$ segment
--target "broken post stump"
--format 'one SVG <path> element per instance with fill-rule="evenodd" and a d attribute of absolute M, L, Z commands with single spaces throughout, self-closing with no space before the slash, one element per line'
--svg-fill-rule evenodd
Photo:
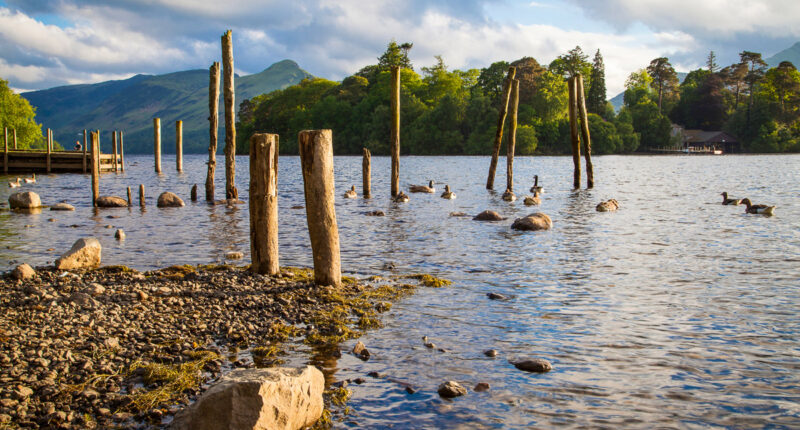
<path fill-rule="evenodd" d="M 97 200 L 99 197 L 99 170 L 100 166 L 99 159 L 99 132 L 91 132 L 91 176 L 92 198 L 93 206 L 97 208 Z"/>
<path fill-rule="evenodd" d="M 278 214 L 277 187 L 279 136 L 275 134 L 257 133 L 250 138 L 250 171 L 249 200 L 250 226 L 251 271 L 264 275 L 273 275 L 279 273 L 278 234 Z"/>
<path fill-rule="evenodd" d="M 119 130 L 119 136 L 120 156 L 120 169 L 123 173 L 125 171 L 124 162 L 124 145 L 123 132 Z"/>
<path fill-rule="evenodd" d="M 154 132 L 154 148 L 155 168 L 155 172 L 159 174 L 162 172 L 161 167 L 161 139 L 160 118 L 153 118 Z"/>
<path fill-rule="evenodd" d="M 194 184 L 192 188 L 191 189 L 190 195 L 191 201 L 197 201 L 197 184 Z"/>
<path fill-rule="evenodd" d="M 113 154 L 112 158 L 114 166 L 114 172 L 118 172 L 118 149 L 117 132 L 116 130 L 112 132 L 112 144 Z"/>
<path fill-rule="evenodd" d="M 368 148 L 363 148 L 362 171 L 363 198 L 371 198 L 371 154 Z"/>
<path fill-rule="evenodd" d="M 127 187 L 126 192 L 127 190 L 127 195 L 128 207 L 132 207 L 132 192 L 130 187 Z"/>
<path fill-rule="evenodd" d="M 586 107 L 582 74 L 578 74 L 576 78 L 577 86 L 576 92 L 578 97 L 578 106 L 580 114 L 581 126 L 581 137 L 585 160 L 586 165 L 587 183 L 587 188 L 593 188 L 593 167 L 591 159 L 591 143 L 587 111 Z"/>
<path fill-rule="evenodd" d="M 569 115 L 571 142 L 574 168 L 573 181 L 574 188 L 580 188 L 580 178 L 581 174 L 580 157 L 580 151 L 579 136 L 577 118 L 577 91 L 576 78 L 574 77 L 568 79 L 569 105 Z"/>
<path fill-rule="evenodd" d="M 502 140 L 504 123 L 507 115 L 508 104 L 509 104 L 512 82 L 515 76 L 516 68 L 512 66 L 509 67 L 507 77 L 504 83 L 498 120 L 495 138 L 493 144 L 493 149 L 488 178 L 486 188 L 490 190 L 493 189 L 496 170 Z"/>
<path fill-rule="evenodd" d="M 178 172 L 182 172 L 182 158 L 183 154 L 182 147 L 183 140 L 182 139 L 182 120 L 178 120 L 176 123 L 176 169 Z"/>
<path fill-rule="evenodd" d="M 46 171 L 49 175 L 51 172 L 51 156 L 52 148 L 53 144 L 52 131 L 49 127 L 47 130 L 47 142 L 46 165 Z"/>
<path fill-rule="evenodd" d="M 141 208 L 145 208 L 145 188 L 143 184 L 140 184 L 139 189 L 139 203 Z"/>
<path fill-rule="evenodd" d="M 513 79 L 510 105 L 511 112 L 510 110 L 509 139 L 507 150 L 507 188 L 509 191 L 513 191 L 513 167 L 516 137 L 518 113 L 519 89 L 519 79 Z"/>
<path fill-rule="evenodd" d="M 82 155 L 83 153 L 82 159 L 82 163 L 83 173 L 86 174 L 87 172 L 87 161 L 86 157 L 88 149 L 87 146 L 88 146 L 87 137 L 87 131 L 85 128 L 83 131 L 83 138 Z"/>
<path fill-rule="evenodd" d="M 209 135 L 210 139 L 209 148 L 209 160 L 207 166 L 207 176 L 205 186 L 206 201 L 214 202 L 214 182 L 216 159 L 218 128 L 219 77 L 220 73 L 220 67 L 219 62 L 214 62 L 209 69 Z"/>

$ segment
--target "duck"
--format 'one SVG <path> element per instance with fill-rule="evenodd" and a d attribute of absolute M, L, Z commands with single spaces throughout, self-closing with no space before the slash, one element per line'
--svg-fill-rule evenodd
<path fill-rule="evenodd" d="M 456 198 L 456 194 L 450 190 L 450 189 L 449 185 L 445 185 L 445 191 L 441 194 L 441 198 L 448 199 L 454 199 Z"/>
<path fill-rule="evenodd" d="M 541 203 L 541 199 L 538 191 L 535 191 L 533 196 L 529 196 L 525 197 L 524 202 L 524 204 L 528 206 L 535 205 L 540 205 Z"/>
<path fill-rule="evenodd" d="M 770 206 L 763 204 L 754 205 L 748 198 L 741 199 L 741 203 L 746 205 L 745 213 L 756 214 L 770 215 L 774 215 L 774 211 L 777 206 Z"/>
<path fill-rule="evenodd" d="M 409 201 L 409 197 L 404 192 L 400 191 L 398 195 L 393 199 L 394 202 L 401 203 L 407 202 Z"/>
<path fill-rule="evenodd" d="M 355 190 L 355 186 L 351 186 L 351 189 L 345 192 L 344 194 L 344 198 L 357 198 L 357 194 Z"/>
<path fill-rule="evenodd" d="M 409 188 L 410 192 L 415 193 L 435 193 L 434 182 L 435 181 L 431 180 L 428 186 L 420 185 L 411 185 Z"/>
<path fill-rule="evenodd" d="M 516 200 L 516 196 L 515 195 L 508 187 L 502 196 L 502 199 L 506 201 L 512 202 Z"/>
<path fill-rule="evenodd" d="M 721 194 L 723 197 L 722 205 L 739 205 L 742 203 L 742 199 L 729 198 L 727 192 L 722 192 Z"/>
<path fill-rule="evenodd" d="M 538 185 L 538 175 L 535 175 L 534 178 L 534 185 L 531 187 L 530 192 L 533 193 L 543 193 L 543 187 L 539 186 Z"/>
<path fill-rule="evenodd" d="M 24 178 L 24 182 L 27 183 L 36 183 L 35 173 L 33 173 L 31 178 Z"/>
<path fill-rule="evenodd" d="M 20 187 L 21 184 L 20 183 L 21 179 L 18 177 L 15 182 L 8 182 L 9 189 L 10 188 L 15 188 Z"/>

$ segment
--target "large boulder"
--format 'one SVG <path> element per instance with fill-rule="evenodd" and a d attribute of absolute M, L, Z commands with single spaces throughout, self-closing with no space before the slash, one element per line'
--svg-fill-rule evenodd
<path fill-rule="evenodd" d="M 529 231 L 546 230 L 551 229 L 553 224 L 551 219 L 548 215 L 541 213 L 534 213 L 525 217 L 516 219 L 510 228 L 517 230 Z"/>
<path fill-rule="evenodd" d="M 157 207 L 181 207 L 185 206 L 183 200 L 175 194 L 170 192 L 164 192 L 159 195 L 157 202 Z"/>
<path fill-rule="evenodd" d="M 18 192 L 10 195 L 8 200 L 9 202 L 10 209 L 32 209 L 41 207 L 41 200 L 38 194 L 30 191 L 24 192 Z"/>
<path fill-rule="evenodd" d="M 237 369 L 224 376 L 197 399 L 195 403 L 178 413 L 170 428 L 177 430 L 209 430 L 224 429 L 228 430 L 261 429 L 300 429 L 314 424 L 321 416 L 323 409 L 323 400 L 324 378 L 322 372 L 311 366 L 300 368 Z"/>
<path fill-rule="evenodd" d="M 91 237 L 77 240 L 69 251 L 62 255 L 55 263 L 56 268 L 61 270 L 80 269 L 94 268 L 99 267 L 101 260 L 101 245 L 96 238 Z"/>
<path fill-rule="evenodd" d="M 16 267 L 11 273 L 12 277 L 19 280 L 26 280 L 34 277 L 36 274 L 35 270 L 28 264 L 21 264 Z"/>
<path fill-rule="evenodd" d="M 128 201 L 120 197 L 114 196 L 101 196 L 96 199 L 95 203 L 97 207 L 107 208 L 112 207 L 128 207 Z"/>

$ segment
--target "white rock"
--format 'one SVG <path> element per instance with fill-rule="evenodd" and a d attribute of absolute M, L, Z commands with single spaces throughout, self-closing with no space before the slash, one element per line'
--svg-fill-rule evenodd
<path fill-rule="evenodd" d="M 55 265 L 57 269 L 62 270 L 93 268 L 99 267 L 101 260 L 101 244 L 95 237 L 78 239 L 73 245 L 71 249 L 56 260 Z"/>
<path fill-rule="evenodd" d="M 9 202 L 10 209 L 30 209 L 37 208 L 41 207 L 41 200 L 38 194 L 30 191 L 25 192 L 18 192 L 10 195 L 8 200 Z"/>
<path fill-rule="evenodd" d="M 72 205 L 65 203 L 61 202 L 63 203 L 58 203 L 51 206 L 50 209 L 52 211 L 73 211 L 76 209 Z"/>

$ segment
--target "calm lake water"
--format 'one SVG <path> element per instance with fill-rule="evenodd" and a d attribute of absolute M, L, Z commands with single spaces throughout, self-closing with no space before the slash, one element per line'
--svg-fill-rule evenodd
<path fill-rule="evenodd" d="M 360 191 L 361 157 L 336 157 L 337 211 L 344 271 L 356 274 L 386 274 L 389 261 L 401 272 L 424 272 L 454 280 L 452 287 L 420 290 L 384 315 L 385 327 L 361 338 L 373 355 L 367 363 L 346 354 L 334 365 L 335 379 L 365 377 L 364 385 L 352 384 L 351 413 L 338 427 L 393 428 L 661 427 L 673 428 L 724 427 L 800 428 L 800 156 L 612 156 L 594 157 L 596 186 L 593 190 L 572 191 L 571 157 L 517 157 L 515 167 L 517 195 L 526 195 L 536 173 L 545 189 L 542 205 L 536 210 L 500 199 L 505 177 L 502 157 L 496 181 L 498 194 L 485 191 L 488 157 L 402 157 L 401 186 L 436 180 L 436 195 L 412 194 L 410 203 L 396 205 L 389 201 L 389 158 L 373 157 L 373 200 L 338 198 L 352 184 Z M 102 175 L 101 195 L 125 195 L 125 187 L 146 184 L 148 209 L 91 209 L 88 175 L 39 175 L 37 183 L 21 188 L 38 192 L 46 205 L 65 200 L 78 208 L 75 212 L 50 212 L 28 215 L 0 212 L 0 268 L 5 270 L 22 261 L 35 265 L 50 263 L 79 237 L 97 236 L 103 245 L 103 264 L 124 264 L 140 269 L 221 261 L 227 251 L 242 251 L 249 258 L 249 222 L 246 204 L 233 209 L 189 202 L 189 190 L 196 182 L 202 199 L 206 156 L 186 156 L 184 174 L 174 172 L 174 157 L 164 156 L 162 176 L 153 174 L 152 157 L 128 156 L 126 173 Z M 290 208 L 304 203 L 298 157 L 281 157 L 279 180 L 281 265 L 312 266 L 305 211 Z M 779 206 L 774 217 L 745 215 L 743 206 L 720 206 L 721 192 Z M 519 233 L 509 229 L 513 219 L 538 210 L 553 217 L 552 231 Z M 452 400 L 441 400 L 435 390 L 441 382 L 452 379 L 471 389 L 477 382 L 489 382 L 491 389 Z M 518 371 L 507 360 L 522 357 L 543 357 L 553 362 L 554 370 L 542 376 Z M 510 219 L 489 224 L 448 216 L 453 210 L 473 214 L 492 208 Z M 186 199 L 185 208 L 157 209 L 156 196 L 167 189 Z M 248 158 L 237 157 L 237 185 L 246 200 Z M 622 204 L 617 213 L 597 213 L 596 203 L 614 197 Z M 459 195 L 453 202 L 438 197 L 446 183 Z M 217 171 L 217 198 L 224 194 L 223 168 Z M 424 348 L 421 337 L 426 336 L 445 352 Z M 120 243 L 113 238 L 116 227 L 126 230 L 127 240 Z M 488 301 L 488 291 L 512 297 L 506 301 Z M 385 210 L 386 217 L 367 217 L 364 211 Z M 496 358 L 486 358 L 481 351 L 492 348 L 500 352 Z M 366 378 L 372 370 L 387 374 L 388 378 Z M 3 184 L 0 193 L 3 202 L 12 191 Z M 405 383 L 419 390 L 408 395 Z"/>

